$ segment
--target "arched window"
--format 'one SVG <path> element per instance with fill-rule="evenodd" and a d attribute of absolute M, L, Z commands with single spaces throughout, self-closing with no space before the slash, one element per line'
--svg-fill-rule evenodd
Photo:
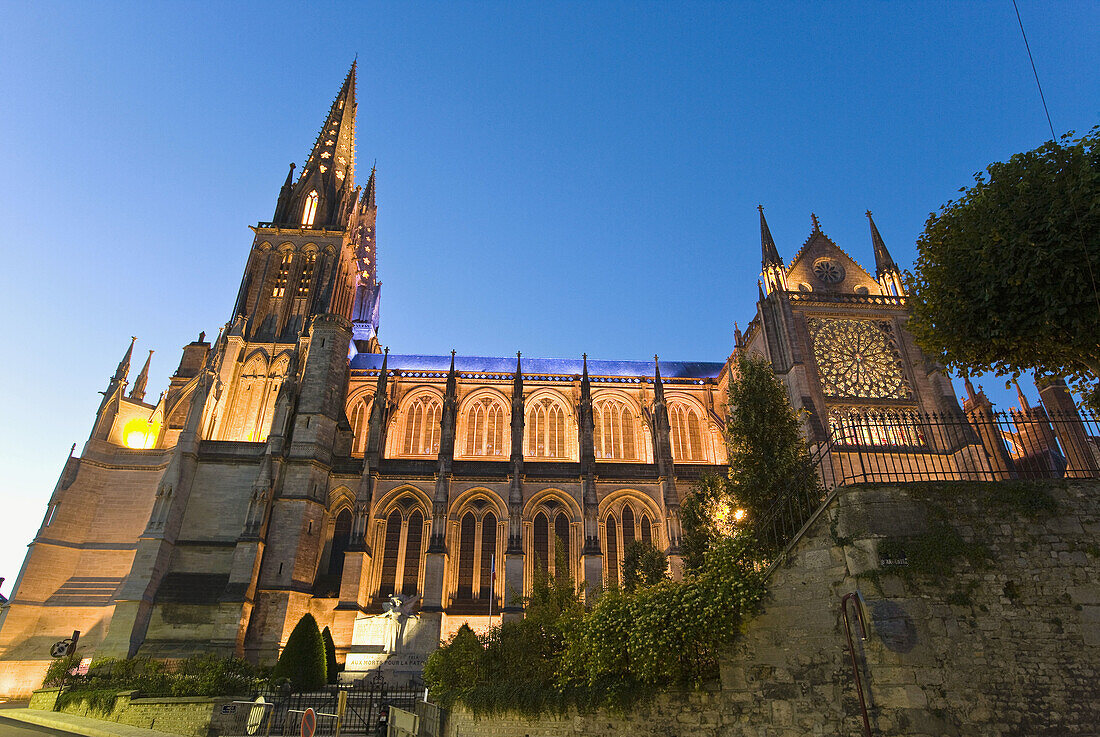
<path fill-rule="evenodd" d="M 308 295 L 313 278 L 316 264 L 317 254 L 310 252 L 305 255 L 305 262 L 300 276 L 298 281 L 297 292 L 297 297 L 302 298 Z"/>
<path fill-rule="evenodd" d="M 563 579 L 569 576 L 570 556 L 569 533 L 569 521 L 565 513 L 558 513 L 555 522 L 555 553 L 554 558 L 555 574 L 558 579 Z"/>
<path fill-rule="evenodd" d="M 406 410 L 404 439 L 402 445 L 402 453 L 406 455 L 430 455 L 437 454 L 439 450 L 439 440 L 441 405 L 438 399 L 431 395 L 422 395 L 411 402 Z"/>
<path fill-rule="evenodd" d="M 527 411 L 526 442 L 527 446 L 526 455 L 535 458 L 566 458 L 566 429 L 565 414 L 559 403 L 547 397 L 543 397 L 532 404 Z"/>
<path fill-rule="evenodd" d="M 302 227 L 309 227 L 313 226 L 318 207 L 319 196 L 317 191 L 311 191 L 306 198 L 303 211 L 302 222 Z"/>
<path fill-rule="evenodd" d="M 272 294 L 273 297 L 282 297 L 285 295 L 288 281 L 290 267 L 292 262 L 292 254 L 288 252 L 283 255 L 279 269 L 276 275 L 275 282 Z"/>
<path fill-rule="evenodd" d="M 595 454 L 597 458 L 631 460 L 637 459 L 635 438 L 636 428 L 635 417 L 629 405 L 616 399 L 607 399 L 597 403 L 594 408 L 594 436 Z"/>
<path fill-rule="evenodd" d="M 701 461 L 706 460 L 706 453 L 703 446 L 701 422 L 698 412 L 693 408 L 674 401 L 669 408 L 669 415 L 671 430 L 672 455 L 675 461 Z"/>
<path fill-rule="evenodd" d="M 401 537 L 402 517 L 398 510 L 394 510 L 387 519 L 382 560 L 382 566 L 379 593 L 379 597 L 386 597 L 396 592 L 396 577 Z"/>
<path fill-rule="evenodd" d="M 482 520 L 480 575 L 480 586 L 479 599 L 488 599 L 493 588 L 494 580 L 494 573 L 497 525 L 495 515 L 489 511 Z"/>
<path fill-rule="evenodd" d="M 540 511 L 534 518 L 533 543 L 535 558 L 535 565 L 537 569 L 545 572 L 549 572 L 549 524 L 547 516 Z"/>
<path fill-rule="evenodd" d="M 609 585 L 618 586 L 623 556 L 631 542 L 640 541 L 653 546 L 651 518 L 644 512 L 639 518 L 632 505 L 628 503 L 622 507 L 617 520 L 613 513 L 609 513 L 605 519 L 605 569 Z"/>
<path fill-rule="evenodd" d="M 504 454 L 504 437 L 505 415 L 501 404 L 492 397 L 482 397 L 474 402 L 467 412 L 466 439 L 466 456 L 499 456 Z"/>
<path fill-rule="evenodd" d="M 260 442 L 260 434 L 258 426 L 260 414 L 264 404 L 268 380 L 266 359 L 261 355 L 254 355 L 244 366 L 240 375 L 232 408 L 226 423 L 223 439 L 237 441 Z"/>
<path fill-rule="evenodd" d="M 619 579 L 619 562 L 618 529 L 614 515 L 609 513 L 605 521 L 606 544 L 605 549 L 605 566 L 608 583 L 611 587 L 617 587 Z"/>
<path fill-rule="evenodd" d="M 419 589 L 420 563 L 423 550 L 422 544 L 424 528 L 424 518 L 418 509 L 410 515 L 407 524 L 406 541 L 403 576 L 402 594 L 409 595 L 414 595 L 418 593 Z"/>
<path fill-rule="evenodd" d="M 458 576 L 457 599 L 473 599 L 473 581 L 475 550 L 476 518 L 472 512 L 467 512 L 461 519 L 458 567 Z"/>
<path fill-rule="evenodd" d="M 360 400 L 355 403 L 350 422 L 353 432 L 353 440 L 352 451 L 353 455 L 362 455 L 365 449 L 368 421 L 369 417 L 366 400 Z"/>
<path fill-rule="evenodd" d="M 338 579 L 342 574 L 346 552 L 350 543 L 352 520 L 350 512 L 345 509 L 336 517 L 330 551 L 328 567 L 328 575 Z"/>

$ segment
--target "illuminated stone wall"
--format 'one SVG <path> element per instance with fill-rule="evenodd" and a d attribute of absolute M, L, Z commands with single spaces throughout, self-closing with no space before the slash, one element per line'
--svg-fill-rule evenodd
<path fill-rule="evenodd" d="M 857 623 L 852 624 L 873 734 L 893 736 L 1095 734 L 1100 713 L 1100 482 L 1036 482 L 1022 487 L 948 483 L 904 488 L 858 487 L 842 490 L 770 579 L 770 592 L 762 612 L 746 624 L 742 637 L 723 661 L 720 684 L 692 694 L 668 695 L 625 716 L 597 713 L 533 720 L 498 718 L 476 720 L 461 711 L 450 716 L 447 734 L 455 737 L 691 736 L 861 734 L 862 723 L 840 606 L 842 596 L 859 589 L 867 602 L 869 640 L 859 643 Z M 888 540 L 935 542 L 944 522 L 957 532 L 964 550 L 980 561 L 976 567 L 960 557 L 939 577 L 893 575 L 882 569 Z M 1041 494 L 1048 494 L 1056 509 L 1044 512 Z"/>

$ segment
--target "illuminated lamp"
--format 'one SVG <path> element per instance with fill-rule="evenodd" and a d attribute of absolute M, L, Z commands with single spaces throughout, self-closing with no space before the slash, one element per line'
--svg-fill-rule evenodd
<path fill-rule="evenodd" d="M 122 435 L 124 446 L 133 449 L 149 449 L 155 447 L 161 423 L 157 421 L 151 421 L 141 418 L 133 418 L 124 424 Z"/>

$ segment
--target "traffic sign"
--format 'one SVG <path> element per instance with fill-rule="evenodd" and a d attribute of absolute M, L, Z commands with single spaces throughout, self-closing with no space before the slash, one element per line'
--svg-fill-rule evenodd
<path fill-rule="evenodd" d="M 303 714 L 302 718 L 300 731 L 301 737 L 313 737 L 316 729 L 317 720 L 315 711 L 311 708 L 307 708 Z"/>

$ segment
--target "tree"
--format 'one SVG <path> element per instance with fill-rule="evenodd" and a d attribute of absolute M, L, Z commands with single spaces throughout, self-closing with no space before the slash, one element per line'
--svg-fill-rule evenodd
<path fill-rule="evenodd" d="M 338 666 L 336 658 L 335 646 L 333 638 L 329 627 L 327 625 L 321 632 L 325 650 L 326 664 L 326 670 L 328 683 L 337 683 Z"/>
<path fill-rule="evenodd" d="M 730 506 L 731 495 L 729 489 L 728 479 L 711 474 L 702 477 L 687 494 L 680 507 L 681 533 L 681 552 L 685 571 L 694 574 L 700 571 L 704 563 L 706 554 L 720 534 L 715 521 L 717 509 Z"/>
<path fill-rule="evenodd" d="M 625 546 L 622 565 L 623 581 L 623 587 L 628 592 L 633 592 L 638 586 L 651 586 L 666 578 L 668 570 L 668 560 L 665 554 L 650 544 L 640 541 L 632 540 Z"/>
<path fill-rule="evenodd" d="M 316 621 L 312 615 L 307 613 L 299 621 L 293 630 L 272 673 L 272 681 L 288 680 L 296 691 L 318 690 L 327 683 L 327 668 L 324 642 Z"/>
<path fill-rule="evenodd" d="M 975 174 L 973 187 L 959 189 L 962 195 L 931 214 L 917 243 L 919 254 L 912 272 L 905 274 L 911 311 L 908 327 L 925 351 L 951 369 L 972 373 L 991 371 L 1001 375 L 1032 371 L 1065 376 L 1083 392 L 1100 377 L 1100 155 L 1100 125 L 1081 139 L 1050 142 Z"/>
<path fill-rule="evenodd" d="M 736 515 L 736 509 L 744 510 L 748 525 L 762 522 L 774 502 L 782 496 L 791 501 L 786 508 L 809 510 L 819 501 L 821 488 L 817 473 L 810 461 L 798 413 L 790 406 L 785 387 L 776 377 L 769 362 L 763 357 L 742 355 L 738 359 L 736 372 L 731 375 L 728 394 L 729 411 L 725 430 L 729 453 L 729 495 L 736 506 L 730 513 Z"/>

